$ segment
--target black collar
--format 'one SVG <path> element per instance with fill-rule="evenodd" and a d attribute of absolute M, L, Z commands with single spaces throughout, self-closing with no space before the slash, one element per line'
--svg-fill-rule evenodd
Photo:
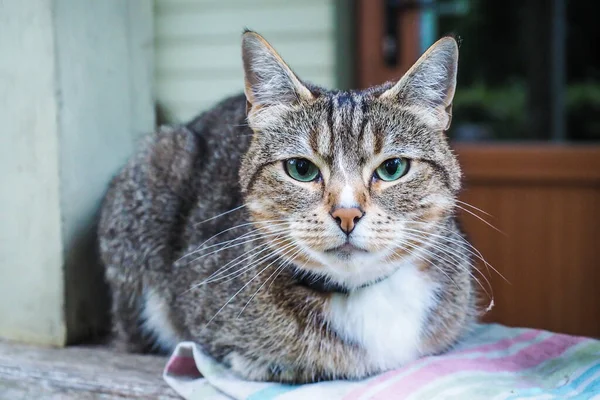
<path fill-rule="evenodd" d="M 297 278 L 299 284 L 321 293 L 335 293 L 348 294 L 353 291 L 367 287 L 378 283 L 388 278 L 386 276 L 378 279 L 374 281 L 368 282 L 356 288 L 349 288 L 341 283 L 333 282 L 325 277 L 320 275 L 304 274 L 300 274 Z"/>

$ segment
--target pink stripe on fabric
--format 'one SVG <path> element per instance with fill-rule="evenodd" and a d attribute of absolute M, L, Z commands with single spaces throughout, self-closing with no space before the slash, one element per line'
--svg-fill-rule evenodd
<path fill-rule="evenodd" d="M 497 342 L 479 346 L 455 352 L 448 353 L 449 355 L 460 354 L 468 354 L 478 352 L 490 352 L 507 349 L 509 347 L 513 344 L 520 342 L 530 341 L 538 337 L 544 331 L 536 330 L 530 330 L 517 336 L 512 338 L 508 338 L 500 340 Z"/>
<path fill-rule="evenodd" d="M 358 399 L 364 394 L 373 388 L 402 372 L 404 368 L 409 368 L 417 362 L 422 361 L 418 359 L 418 361 L 406 364 L 401 370 L 395 370 L 389 371 L 380 375 L 375 378 L 368 384 L 361 387 L 355 391 L 348 394 L 343 400 L 353 400 Z"/>
<path fill-rule="evenodd" d="M 484 356 L 471 359 L 446 359 L 440 358 L 439 362 L 433 363 L 402 378 L 380 393 L 371 399 L 399 399 L 406 396 L 416 389 L 421 388 L 435 380 L 454 373 L 467 371 L 490 372 L 518 372 L 534 367 L 546 361 L 557 357 L 569 348 L 586 339 L 562 335 L 554 335 L 545 340 L 531 345 L 513 355 L 502 358 L 489 359 Z"/>
<path fill-rule="evenodd" d="M 166 368 L 169 375 L 182 376 L 192 378 L 199 378 L 203 376 L 197 369 L 195 361 L 193 357 L 181 356 L 172 356 L 172 358 L 170 359 Z"/>
<path fill-rule="evenodd" d="M 457 355 L 469 354 L 479 352 L 489 352 L 503 350 L 507 349 L 516 343 L 532 340 L 538 336 L 544 331 L 536 330 L 530 330 L 518 336 L 497 341 L 498 342 L 477 346 L 464 350 L 447 353 L 449 356 L 453 357 Z M 367 385 L 349 394 L 344 400 L 350 400 L 359 398 L 374 387 L 379 385 L 381 382 L 386 381 L 390 378 L 403 373 L 414 365 L 427 359 L 421 359 L 404 365 L 402 368 L 390 371 L 379 376 L 372 381 Z M 442 355 L 430 357 L 440 358 L 442 359 L 446 356 Z"/>

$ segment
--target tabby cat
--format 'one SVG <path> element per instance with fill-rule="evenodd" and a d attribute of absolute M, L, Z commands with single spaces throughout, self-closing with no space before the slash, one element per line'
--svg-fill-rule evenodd
<path fill-rule="evenodd" d="M 184 126 L 163 127 L 147 141 L 112 182 L 103 205 L 98 242 L 112 292 L 114 330 L 117 341 L 129 351 L 170 350 L 181 340 L 195 341 L 207 353 L 245 379 L 290 382 L 307 382 L 343 378 L 361 378 L 397 367 L 416 358 L 446 351 L 464 335 L 476 318 L 476 292 L 472 275 L 472 253 L 455 220 L 456 197 L 461 185 L 461 171 L 446 138 L 456 81 L 458 49 L 455 39 L 446 36 L 433 45 L 399 81 L 359 91 L 328 90 L 301 81 L 262 36 L 247 30 L 241 40 L 246 93 L 227 99 Z"/>

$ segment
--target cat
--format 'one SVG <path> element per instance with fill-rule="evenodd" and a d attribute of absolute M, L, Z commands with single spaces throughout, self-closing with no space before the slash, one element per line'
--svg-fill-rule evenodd
<path fill-rule="evenodd" d="M 459 51 L 455 39 L 446 36 L 431 46 L 399 81 L 359 91 L 327 90 L 300 80 L 262 35 L 246 30 L 242 36 L 242 54 L 245 82 L 244 93 L 227 99 L 185 125 L 161 128 L 145 142 L 111 183 L 102 206 L 98 243 L 112 295 L 112 316 L 116 340 L 126 351 L 171 351 L 178 341 L 195 341 L 204 351 L 244 379 L 296 383 L 367 377 L 402 365 L 416 358 L 447 351 L 465 335 L 478 317 L 472 252 L 455 219 L 456 198 L 461 186 L 461 170 L 444 134 L 450 125 Z"/>

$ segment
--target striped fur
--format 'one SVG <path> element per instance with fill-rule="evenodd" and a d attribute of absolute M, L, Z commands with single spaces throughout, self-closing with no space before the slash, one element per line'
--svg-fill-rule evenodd
<path fill-rule="evenodd" d="M 399 81 L 361 91 L 329 91 L 301 81 L 262 37 L 252 31 L 244 33 L 242 48 L 245 73 L 245 95 L 229 98 L 185 126 L 163 129 L 148 141 L 113 181 L 104 202 L 100 227 L 100 248 L 112 292 L 114 325 L 117 338 L 128 350 L 139 351 L 154 347 L 172 348 L 178 340 L 195 340 L 209 354 L 247 379 L 303 382 L 338 378 L 360 378 L 392 368 L 420 356 L 442 352 L 452 346 L 469 328 L 476 315 L 471 250 L 454 220 L 455 198 L 460 189 L 461 171 L 444 134 L 451 120 L 451 104 L 455 88 L 458 51 L 454 39 L 442 38 Z M 310 182 L 295 181 L 284 170 L 285 159 L 307 158 L 320 169 L 320 178 Z M 408 174 L 390 183 L 374 177 L 374 171 L 385 160 L 401 156 L 410 160 Z M 330 214 L 339 207 L 359 207 L 363 216 L 348 237 Z M 327 293 L 305 284 L 307 276 L 327 280 L 347 289 L 347 293 Z M 349 251 L 335 250 L 347 242 L 356 247 Z"/>

